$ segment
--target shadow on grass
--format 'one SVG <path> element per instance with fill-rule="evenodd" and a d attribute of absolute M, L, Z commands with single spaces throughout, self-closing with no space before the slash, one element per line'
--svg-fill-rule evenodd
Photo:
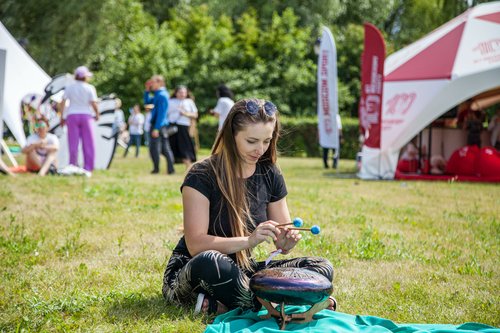
<path fill-rule="evenodd" d="M 187 307 L 167 304 L 161 294 L 147 296 L 139 294 L 132 294 L 118 300 L 111 304 L 107 311 L 107 317 L 110 322 L 115 323 L 120 322 L 125 323 L 140 320 L 140 321 L 166 318 L 173 321 L 176 320 L 182 320 L 193 315 L 192 314 Z"/>

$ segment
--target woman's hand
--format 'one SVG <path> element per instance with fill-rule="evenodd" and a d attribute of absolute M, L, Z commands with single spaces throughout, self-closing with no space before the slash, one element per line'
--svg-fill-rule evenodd
<path fill-rule="evenodd" d="M 250 248 L 253 248 L 259 244 L 265 241 L 269 241 L 270 237 L 275 243 L 278 239 L 278 237 L 281 233 L 281 230 L 275 227 L 280 223 L 269 220 L 270 221 L 263 222 L 257 225 L 257 226 L 248 239 L 249 244 Z"/>
<path fill-rule="evenodd" d="M 297 243 L 302 237 L 302 236 L 298 230 L 291 230 L 285 227 L 281 229 L 281 232 L 275 241 L 275 245 L 277 249 L 281 249 L 282 250 L 282 254 L 288 254 L 290 250 L 294 248 Z"/>

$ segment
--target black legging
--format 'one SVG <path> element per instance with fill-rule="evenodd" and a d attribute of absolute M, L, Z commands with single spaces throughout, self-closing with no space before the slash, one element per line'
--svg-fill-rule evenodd
<path fill-rule="evenodd" d="M 333 281 L 333 268 L 330 262 L 326 259 L 318 257 L 306 257 L 272 261 L 266 266 L 264 262 L 252 261 L 252 272 L 242 270 L 230 257 L 215 250 L 211 250 L 200 253 L 191 259 L 186 256 L 174 253 L 168 263 L 164 276 L 162 292 L 167 301 L 179 303 L 194 302 L 198 293 L 208 294 L 231 309 L 238 308 L 259 310 L 261 306 L 249 288 L 249 282 L 252 275 L 256 272 L 265 268 L 282 267 L 293 267 L 307 269 L 318 273 Z"/>

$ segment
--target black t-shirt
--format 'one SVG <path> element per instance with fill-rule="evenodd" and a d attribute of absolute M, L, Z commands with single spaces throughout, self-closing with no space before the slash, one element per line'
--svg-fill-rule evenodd
<path fill-rule="evenodd" d="M 208 234 L 221 237 L 232 237 L 227 208 L 222 203 L 223 196 L 217 184 L 214 172 L 208 164 L 208 159 L 194 165 L 187 175 L 181 187 L 181 191 L 184 186 L 191 187 L 207 197 L 210 203 L 209 214 L 209 221 Z M 248 191 L 247 198 L 250 204 L 250 212 L 252 217 L 256 224 L 267 221 L 267 205 L 271 202 L 279 201 L 287 195 L 287 191 L 283 176 L 274 164 L 269 163 L 259 162 L 253 175 L 246 179 L 246 184 Z M 173 252 L 184 254 L 190 257 L 183 235 Z M 256 228 L 248 221 L 247 227 L 250 232 Z"/>

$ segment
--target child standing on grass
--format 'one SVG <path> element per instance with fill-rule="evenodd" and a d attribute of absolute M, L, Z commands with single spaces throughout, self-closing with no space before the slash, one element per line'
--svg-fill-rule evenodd
<path fill-rule="evenodd" d="M 257 262 L 251 255 L 252 249 L 271 238 L 277 249 L 281 249 L 283 254 L 288 254 L 302 237 L 297 230 L 277 227 L 291 221 L 286 200 L 287 191 L 284 179 L 276 164 L 279 127 L 276 106 L 271 102 L 258 99 L 244 99 L 234 105 L 217 137 L 210 157 L 195 164 L 187 174 L 181 187 L 183 201 L 184 223 L 184 234 L 173 251 L 164 273 L 163 294 L 167 301 L 184 304 L 188 301 L 196 303 L 195 312 L 220 313 L 239 307 L 246 309 L 259 309 L 261 305 L 249 288 L 249 280 L 254 273 L 265 268 L 278 267 L 298 267 L 320 273 L 331 281 L 333 277 L 333 268 L 328 260 L 317 257 L 306 257 L 272 261 L 266 266 L 264 262 Z M 331 297 L 329 309 L 335 309 L 336 301 Z"/>
<path fill-rule="evenodd" d="M 124 153 L 124 157 L 126 157 L 128 153 L 130 146 L 135 145 L 136 149 L 135 157 L 138 157 L 141 144 L 141 140 L 143 133 L 144 120 L 144 116 L 141 112 L 139 104 L 135 104 L 132 110 L 132 113 L 128 120 L 130 138 L 126 149 Z"/>

